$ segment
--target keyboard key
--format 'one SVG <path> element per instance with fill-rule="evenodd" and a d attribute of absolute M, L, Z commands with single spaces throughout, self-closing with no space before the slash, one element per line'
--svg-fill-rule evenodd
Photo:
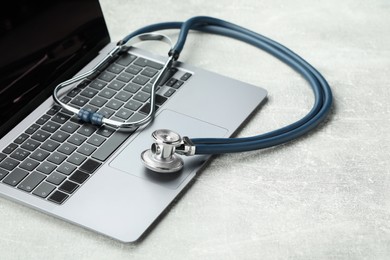
<path fill-rule="evenodd" d="M 142 103 L 140 103 L 134 100 L 130 100 L 124 107 L 132 110 L 135 111 L 139 109 L 141 107 Z"/>
<path fill-rule="evenodd" d="M 61 143 L 65 141 L 70 135 L 69 134 L 59 130 L 51 136 L 51 140 L 52 139 Z M 68 123 L 61 128 L 61 129 L 66 130 L 70 132 L 76 130 L 79 126 L 76 125 L 70 122 L 68 122 Z M 74 125 L 78 127 L 71 128 L 69 124 L 73 124 Z"/>
<path fill-rule="evenodd" d="M 31 138 L 38 141 L 43 142 L 51 135 L 49 133 L 41 130 L 39 130 L 37 131 L 33 134 Z"/>
<path fill-rule="evenodd" d="M 40 173 L 36 172 L 33 172 L 18 185 L 18 188 L 28 192 L 30 192 L 40 183 L 44 180 L 46 176 Z"/>
<path fill-rule="evenodd" d="M 2 152 L 6 154 L 10 154 L 11 153 L 18 147 L 16 144 L 12 143 L 10 144 L 5 148 L 4 148 Z"/>
<path fill-rule="evenodd" d="M 50 174 L 56 167 L 55 165 L 48 162 L 44 162 L 36 169 L 39 171 L 45 174 Z"/>
<path fill-rule="evenodd" d="M 154 76 L 157 72 L 157 70 L 155 69 L 151 69 L 153 68 L 146 67 L 141 73 L 141 75 L 143 75 L 150 78 Z"/>
<path fill-rule="evenodd" d="M 137 58 L 137 56 L 130 54 L 122 54 L 122 56 L 115 62 L 117 63 L 124 66 L 128 66 L 131 62 Z"/>
<path fill-rule="evenodd" d="M 115 74 L 119 74 L 124 68 L 124 67 L 117 65 L 114 64 L 110 65 L 107 69 L 108 71 L 113 73 Z"/>
<path fill-rule="evenodd" d="M 120 131 L 116 132 L 109 138 L 104 143 L 92 156 L 94 158 L 100 161 L 104 161 L 122 144 L 131 134 L 131 132 L 118 132 Z"/>
<path fill-rule="evenodd" d="M 71 89 L 67 95 L 69 97 L 74 97 L 83 89 L 78 87 L 77 87 L 72 89 Z"/>
<path fill-rule="evenodd" d="M 96 133 L 105 137 L 108 137 L 112 135 L 112 132 L 113 134 L 115 130 L 111 128 L 106 126 L 102 126 Z"/>
<path fill-rule="evenodd" d="M 74 133 L 80 126 L 72 122 L 68 122 L 64 124 L 61 128 L 61 130 L 62 130 L 68 133 Z M 68 136 L 69 138 L 69 135 Z"/>
<path fill-rule="evenodd" d="M 55 172 L 54 172 L 52 173 L 47 177 L 46 181 L 51 183 L 55 185 L 58 185 L 62 183 L 66 178 L 67 177 L 59 173 Z"/>
<path fill-rule="evenodd" d="M 78 146 L 79 145 L 83 143 L 87 138 L 78 134 L 75 134 L 71 136 L 68 140 L 68 142 L 69 142 Z"/>
<path fill-rule="evenodd" d="M 61 164 L 57 169 L 57 171 L 63 173 L 61 174 L 70 175 L 77 167 L 69 163 L 65 162 Z"/>
<path fill-rule="evenodd" d="M 67 162 L 73 163 L 74 164 L 78 166 L 81 165 L 86 158 L 87 157 L 78 153 L 76 153 L 72 154 L 68 159 Z"/>
<path fill-rule="evenodd" d="M 80 186 L 77 184 L 69 181 L 65 181 L 59 188 L 59 190 L 63 191 L 67 193 L 71 194 Z"/>
<path fill-rule="evenodd" d="M 44 115 L 40 117 L 36 122 L 37 124 L 42 125 L 47 122 L 50 118 L 50 116 L 46 115 Z"/>
<path fill-rule="evenodd" d="M 107 139 L 99 135 L 95 134 L 87 141 L 87 143 L 97 146 L 99 146 Z"/>
<path fill-rule="evenodd" d="M 24 169 L 31 172 L 33 170 L 39 165 L 39 162 L 36 161 L 29 158 L 27 158 L 27 159 L 23 161 L 20 165 L 20 168 Z"/>
<path fill-rule="evenodd" d="M 149 78 L 141 75 L 139 75 L 135 77 L 132 81 L 132 82 L 143 86 L 144 85 L 149 81 Z"/>
<path fill-rule="evenodd" d="M 42 182 L 33 192 L 33 194 L 43 198 L 46 198 L 55 188 L 55 186 L 46 182 Z"/>
<path fill-rule="evenodd" d="M 41 148 L 47 151 L 52 152 L 60 145 L 58 143 L 51 140 L 46 140 L 48 141 L 44 141 L 46 142 L 42 144 L 40 148 Z M 62 142 L 61 140 L 60 142 Z"/>
<path fill-rule="evenodd" d="M 71 97 L 67 96 L 63 96 L 60 100 L 62 101 L 60 102 L 66 103 L 66 104 L 70 102 L 71 101 Z"/>
<path fill-rule="evenodd" d="M 100 109 L 98 113 L 102 115 L 106 118 L 110 118 L 114 113 L 114 111 L 108 108 L 104 107 Z"/>
<path fill-rule="evenodd" d="M 94 160 L 90 159 L 86 160 L 80 168 L 80 170 L 81 170 L 89 174 L 91 174 L 95 172 L 101 164 L 101 163 L 98 162 Z"/>
<path fill-rule="evenodd" d="M 81 171 L 77 170 L 76 172 L 71 175 L 69 179 L 72 181 L 73 181 L 79 184 L 83 184 L 85 181 L 86 180 L 87 180 L 89 176 L 90 175 Z"/>
<path fill-rule="evenodd" d="M 184 81 L 188 80 L 192 75 L 192 74 L 187 72 L 187 73 L 184 74 L 180 79 Z"/>
<path fill-rule="evenodd" d="M 172 86 L 177 82 L 177 79 L 173 78 L 169 79 L 166 83 L 166 85 L 171 87 Z"/>
<path fill-rule="evenodd" d="M 37 148 L 39 147 L 40 143 L 34 140 L 30 139 L 29 139 L 25 141 L 21 147 L 29 151 L 33 151 Z"/>
<path fill-rule="evenodd" d="M 77 132 L 78 133 L 88 137 L 92 135 L 96 130 L 96 127 L 92 126 L 93 125 L 85 124 L 87 125 L 83 125 Z"/>
<path fill-rule="evenodd" d="M 138 74 L 142 69 L 141 67 L 133 65 L 130 65 L 126 70 L 126 72 L 128 72 L 134 75 Z"/>
<path fill-rule="evenodd" d="M 23 133 L 24 134 L 22 134 L 14 140 L 14 143 L 18 144 L 22 144 L 24 141 L 28 139 L 28 135 Z"/>
<path fill-rule="evenodd" d="M 28 175 L 28 172 L 19 168 L 17 168 L 14 170 L 4 178 L 2 182 L 12 186 L 15 186 L 23 179 Z"/>
<path fill-rule="evenodd" d="M 92 154 L 96 149 L 96 147 L 94 147 L 88 144 L 84 144 L 76 151 L 84 155 L 88 156 Z"/>
<path fill-rule="evenodd" d="M 147 66 L 159 70 L 163 68 L 163 65 L 159 63 L 143 58 L 139 58 L 133 63 L 136 65 L 143 67 Z"/>
<path fill-rule="evenodd" d="M 175 90 L 171 88 L 167 90 L 164 94 L 164 96 L 169 97 L 171 97 L 175 92 Z"/>
<path fill-rule="evenodd" d="M 53 115 L 57 113 L 61 108 L 60 106 L 54 105 L 54 106 L 50 108 L 51 109 L 46 112 L 48 115 Z"/>
<path fill-rule="evenodd" d="M 140 101 L 140 102 L 144 102 L 148 100 L 150 96 L 150 94 L 143 92 L 138 92 L 134 97 L 134 99 Z"/>
<path fill-rule="evenodd" d="M 124 91 L 120 91 L 115 97 L 115 98 L 124 102 L 128 101 L 132 96 L 133 95 L 128 92 Z"/>
<path fill-rule="evenodd" d="M 69 155 L 75 150 L 76 150 L 77 147 L 71 144 L 66 142 L 67 143 L 64 143 L 56 150 L 67 155 Z"/>
<path fill-rule="evenodd" d="M 177 81 L 176 82 L 176 83 L 171 86 L 176 89 L 177 89 L 181 87 L 184 82 L 179 80 Z"/>
<path fill-rule="evenodd" d="M 130 82 L 130 81 L 134 76 L 131 74 L 124 72 L 122 72 L 117 78 L 117 80 L 127 83 Z"/>
<path fill-rule="evenodd" d="M 95 106 L 97 107 L 101 107 L 106 103 L 107 103 L 108 100 L 104 98 L 97 96 L 93 98 L 90 102 L 90 104 Z"/>
<path fill-rule="evenodd" d="M 36 161 L 42 162 L 44 160 L 49 156 L 49 152 L 47 152 L 41 149 L 37 149 L 30 157 L 33 159 L 38 160 Z"/>
<path fill-rule="evenodd" d="M 34 124 L 30 126 L 25 132 L 26 134 L 30 134 L 30 135 L 34 133 L 37 129 L 39 129 L 40 126 L 38 124 Z"/>
<path fill-rule="evenodd" d="M 54 133 L 60 126 L 59 124 L 51 121 L 50 121 L 45 124 L 44 125 L 42 128 L 42 130 L 44 130 L 51 133 Z"/>
<path fill-rule="evenodd" d="M 10 172 L 1 168 L 0 169 L 0 180 L 1 180 Z"/>
<path fill-rule="evenodd" d="M 51 162 L 57 165 L 61 164 L 66 158 L 66 156 L 57 152 L 55 152 L 49 156 L 47 160 L 50 162 Z"/>
<path fill-rule="evenodd" d="M 145 114 L 146 115 L 148 115 L 150 111 L 151 106 L 150 103 L 147 103 L 138 111 Z M 155 108 L 156 112 L 157 111 L 159 107 L 156 105 Z"/>
<path fill-rule="evenodd" d="M 101 80 L 108 82 L 110 82 L 114 77 L 115 79 L 115 74 L 108 72 L 104 71 L 106 72 L 102 72 L 99 76 L 98 78 Z"/>
<path fill-rule="evenodd" d="M 124 89 L 124 90 L 134 94 L 135 93 L 141 88 L 141 87 L 142 86 L 131 83 L 129 83 Z"/>
<path fill-rule="evenodd" d="M 98 95 L 105 98 L 109 99 L 113 97 L 117 92 L 113 90 L 109 89 L 105 89 L 101 91 Z"/>
<path fill-rule="evenodd" d="M 125 83 L 117 81 L 118 80 L 115 80 L 109 84 L 108 87 L 109 88 L 110 88 L 117 91 L 123 88 L 125 84 Z"/>
<path fill-rule="evenodd" d="M 160 82 L 159 83 L 160 86 L 163 86 L 175 73 L 179 70 L 176 68 L 170 68 L 163 76 Z"/>
<path fill-rule="evenodd" d="M 104 87 L 108 84 L 102 81 L 96 80 L 92 81 L 94 82 L 91 82 L 89 86 L 92 88 L 97 89 L 95 90 L 100 90 L 104 88 Z"/>
<path fill-rule="evenodd" d="M 124 103 L 120 101 L 116 100 L 112 99 L 114 100 L 110 100 L 107 104 L 106 106 L 114 110 L 118 110 Z"/>
<path fill-rule="evenodd" d="M 4 160 L 7 156 L 5 154 L 1 153 L 0 154 L 0 162 Z"/>
<path fill-rule="evenodd" d="M 64 193 L 59 191 L 55 191 L 48 199 L 50 201 L 54 202 L 58 204 L 61 204 L 70 196 Z"/>
<path fill-rule="evenodd" d="M 22 161 L 30 155 L 30 152 L 27 151 L 20 148 L 17 149 L 9 156 L 17 160 Z"/>
<path fill-rule="evenodd" d="M 60 113 L 56 113 L 58 114 L 54 115 L 52 119 L 53 121 L 58 123 L 61 124 L 65 123 L 70 117 L 70 116 Z"/>
<path fill-rule="evenodd" d="M 114 115 L 118 117 L 126 120 L 127 119 L 134 113 L 129 110 L 123 108 L 121 109 Z"/>
<path fill-rule="evenodd" d="M 88 103 L 89 99 L 86 98 L 81 96 L 78 96 L 74 98 L 70 103 L 79 107 L 82 107 Z"/>

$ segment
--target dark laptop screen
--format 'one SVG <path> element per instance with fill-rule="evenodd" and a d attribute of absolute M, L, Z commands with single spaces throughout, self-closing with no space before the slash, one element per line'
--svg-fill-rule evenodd
<path fill-rule="evenodd" d="M 73 75 L 95 55 L 100 48 L 109 42 L 109 37 L 98 0 L 51 0 L 47 1 L 43 0 L 10 0 L 0 5 L 0 120 L 0 137 L 50 95 L 53 87 L 61 81 L 65 80 Z"/>

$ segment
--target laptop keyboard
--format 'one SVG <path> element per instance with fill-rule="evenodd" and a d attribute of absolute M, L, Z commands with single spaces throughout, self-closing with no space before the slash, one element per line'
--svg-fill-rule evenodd
<path fill-rule="evenodd" d="M 59 204 L 63 203 L 83 185 L 112 153 L 130 136 L 132 132 L 119 131 L 106 126 L 98 127 L 83 123 L 74 115 L 55 105 L 29 127 L 0 153 L 0 182 L 43 199 Z M 145 117 L 150 109 L 149 99 L 151 87 L 163 65 L 159 63 L 130 54 L 120 56 L 118 60 L 111 64 L 94 81 L 84 81 L 62 98 L 62 101 L 75 107 L 101 113 L 107 118 L 123 122 L 128 121 L 136 121 Z M 172 68 L 164 77 L 157 91 L 156 101 L 157 109 L 167 101 L 185 82 L 192 74 L 184 73 L 179 79 L 175 78 L 176 68 Z"/>

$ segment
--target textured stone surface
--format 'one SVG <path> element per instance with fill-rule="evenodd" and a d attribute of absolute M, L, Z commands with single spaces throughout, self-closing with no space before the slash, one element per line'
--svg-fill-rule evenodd
<path fill-rule="evenodd" d="M 234 22 L 279 41 L 306 59 L 322 73 L 331 85 L 334 95 L 334 108 L 328 121 L 311 134 L 287 145 L 261 151 L 216 157 L 197 179 L 194 184 L 142 242 L 132 245 L 123 244 L 37 212 L 4 199 L 0 199 L 0 248 L 3 259 L 47 259 L 51 258 L 102 259 L 302 259 L 388 259 L 390 255 L 390 132 L 390 79 L 390 3 L 386 0 L 308 1 L 259 0 L 241 1 L 196 0 L 186 1 L 150 1 L 101 0 L 102 6 L 113 41 L 118 40 L 126 33 L 150 23 L 171 20 L 182 20 L 195 15 L 211 15 Z M 269 92 L 269 100 L 238 135 L 247 136 L 281 127 L 302 117 L 311 107 L 312 95 L 306 82 L 288 67 L 271 57 L 244 44 L 220 37 L 193 33 L 190 37 L 180 60 L 266 88 Z"/>

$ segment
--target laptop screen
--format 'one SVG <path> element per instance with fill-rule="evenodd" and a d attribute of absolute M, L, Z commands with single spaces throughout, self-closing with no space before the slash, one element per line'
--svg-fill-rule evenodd
<path fill-rule="evenodd" d="M 96 55 L 99 49 L 109 42 L 109 36 L 98 0 L 38 0 L 34 1 L 26 0 L 14 0 L 1 4 L 0 13 L 0 120 L 0 138 L 4 134 L 50 95 L 55 85 L 72 76 L 83 66 Z"/>

